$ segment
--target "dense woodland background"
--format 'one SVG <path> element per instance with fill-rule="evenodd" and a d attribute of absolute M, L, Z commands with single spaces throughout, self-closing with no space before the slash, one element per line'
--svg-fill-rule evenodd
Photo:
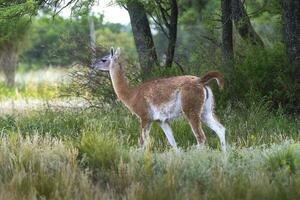
<path fill-rule="evenodd" d="M 300 199 L 300 0 L 118 0 L 111 3 L 127 10 L 131 22 L 127 25 L 105 22 L 105 16 L 90 11 L 98 1 L 88 0 L 0 0 L 0 66 L 2 70 L 0 89 L 0 199 L 186 199 Z M 139 148 L 139 121 L 116 98 L 108 74 L 103 72 L 94 73 L 90 67 L 97 58 L 107 55 L 111 46 L 121 48 L 121 59 L 131 86 L 153 78 L 189 74 L 200 76 L 210 70 L 218 70 L 224 74 L 226 80 L 224 91 L 218 91 L 215 82 L 211 84 L 216 100 L 216 113 L 226 130 L 227 153 L 221 152 L 218 138 L 209 128 L 203 127 L 207 139 L 205 147 L 200 150 L 195 147 L 196 141 L 188 123 L 182 119 L 175 120 L 171 125 L 180 151 L 172 151 L 159 125 L 153 124 L 150 134 L 150 141 L 145 151 Z M 63 9 L 70 9 L 73 14 L 69 17 L 62 14 Z"/>
<path fill-rule="evenodd" d="M 90 38 L 92 22 L 94 27 L 97 57 L 102 56 L 108 51 L 110 46 L 120 46 L 123 51 L 123 56 L 130 63 L 128 71 L 133 70 L 131 74 L 135 73 L 137 79 L 145 79 L 152 77 L 171 75 L 190 74 L 199 75 L 208 70 L 217 69 L 224 73 L 227 80 L 222 102 L 234 102 L 241 101 L 247 103 L 263 100 L 271 104 L 275 108 L 282 107 L 290 112 L 299 112 L 299 76 L 300 48 L 299 34 L 300 30 L 299 1 L 256 0 L 248 1 L 235 0 L 209 1 L 205 0 L 197 1 L 174 0 L 136 1 L 120 1 L 114 2 L 127 9 L 130 16 L 131 24 L 127 25 L 103 23 L 103 16 L 93 15 L 89 10 L 94 1 L 23 1 L 1 1 L 1 33 L 0 37 L 1 55 L 1 67 L 5 75 L 7 85 L 14 86 L 14 75 L 17 69 L 22 70 L 36 69 L 48 67 L 69 67 L 75 64 L 89 66 L 95 49 Z M 71 18 L 60 17 L 59 12 L 67 5 L 71 6 L 73 13 Z"/>

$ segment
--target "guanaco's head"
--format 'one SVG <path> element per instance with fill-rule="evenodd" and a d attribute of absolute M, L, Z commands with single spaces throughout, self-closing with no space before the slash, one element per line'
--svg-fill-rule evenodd
<path fill-rule="evenodd" d="M 113 48 L 111 48 L 110 53 L 110 54 L 103 57 L 99 59 L 96 59 L 95 63 L 92 66 L 93 69 L 98 70 L 104 71 L 108 71 L 114 67 L 115 66 L 114 63 L 116 63 L 120 55 L 120 48 L 118 47 L 115 52 Z"/>

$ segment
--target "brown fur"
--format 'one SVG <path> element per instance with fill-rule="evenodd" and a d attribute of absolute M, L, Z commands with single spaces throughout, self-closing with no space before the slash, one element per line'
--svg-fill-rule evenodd
<path fill-rule="evenodd" d="M 146 131 L 148 126 L 152 123 L 149 114 L 149 104 L 160 106 L 161 105 L 168 102 L 171 98 L 175 91 L 180 91 L 181 95 L 182 111 L 184 115 L 189 122 L 199 144 L 204 143 L 205 139 L 205 136 L 201 127 L 200 114 L 205 100 L 203 87 L 213 79 L 217 79 L 220 88 L 223 88 L 224 82 L 223 77 L 220 73 L 215 71 L 209 72 L 200 78 L 195 76 L 180 76 L 158 79 L 145 82 L 136 87 L 129 87 L 122 68 L 119 63 L 113 63 L 114 66 L 110 68 L 110 73 L 112 80 L 114 89 L 118 97 L 132 113 L 136 114 L 140 119 L 142 132 L 140 138 L 141 144 L 143 144 L 147 135 Z"/>
<path fill-rule="evenodd" d="M 201 81 L 199 81 L 205 85 L 208 84 L 211 80 L 216 79 L 220 89 L 223 89 L 224 85 L 224 78 L 222 74 L 216 71 L 211 71 L 205 74 L 205 75 L 201 77 Z"/>

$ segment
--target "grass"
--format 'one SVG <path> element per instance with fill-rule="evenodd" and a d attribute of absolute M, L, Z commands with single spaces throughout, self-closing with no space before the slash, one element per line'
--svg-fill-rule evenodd
<path fill-rule="evenodd" d="M 139 133 L 139 123 L 135 116 L 131 115 L 124 106 L 118 104 L 111 108 L 96 110 L 51 109 L 42 107 L 38 109 L 0 114 L 0 199 L 300 199 L 300 117 L 285 114 L 282 110 L 272 111 L 266 103 L 260 102 L 247 106 L 240 104 L 228 105 L 224 108 L 217 109 L 217 114 L 226 128 L 226 137 L 228 145 L 228 150 L 227 154 L 221 152 L 218 137 L 210 130 L 204 126 L 207 139 L 206 147 L 202 150 L 195 148 L 196 141 L 188 124 L 185 120 L 181 119 L 172 122 L 175 138 L 180 148 L 179 152 L 172 150 L 160 128 L 154 123 L 150 133 L 150 142 L 146 150 L 141 150 L 138 145 Z M 45 93 L 36 91 L 37 96 L 33 95 L 37 84 L 33 84 L 32 88 L 28 90 L 28 96 L 47 100 L 52 98 L 52 90 L 44 89 Z M 1 99 L 17 99 L 15 90 L 4 88 L 6 97 Z M 27 97 L 25 92 L 21 92 L 21 98 Z M 41 82 L 41 89 L 45 83 Z M 13 92 L 10 96 L 8 90 Z M 27 82 L 23 84 L 28 86 Z"/>
<path fill-rule="evenodd" d="M 30 98 L 47 100 L 52 99 L 58 96 L 60 89 L 66 82 L 68 77 L 66 76 L 67 72 L 66 70 L 49 68 L 49 69 L 40 70 L 29 72 L 21 72 L 17 73 L 16 78 L 16 86 L 11 88 L 6 87 L 3 81 L 0 85 L 0 100 L 7 100 L 26 99 Z M 0 79 L 4 80 L 3 74 Z"/>
<path fill-rule="evenodd" d="M 118 140 L 130 147 L 137 146 L 139 135 L 139 123 L 136 117 L 131 114 L 122 105 L 118 105 L 112 109 L 104 110 L 86 110 L 82 111 L 68 110 L 54 110 L 48 109 L 40 111 L 41 110 L 15 114 L 7 114 L 0 117 L 0 126 L 2 131 L 7 132 L 17 132 L 24 135 L 36 132 L 42 135 L 48 134 L 62 138 L 66 137 L 79 138 L 84 132 L 89 132 L 97 134 L 100 133 L 116 136 Z M 254 104 L 250 107 L 246 107 L 242 105 L 238 105 L 235 107 L 229 106 L 222 111 L 217 112 L 219 117 L 226 128 L 226 135 L 228 143 L 240 147 L 248 147 L 265 144 L 280 143 L 282 140 L 291 139 L 298 141 L 300 133 L 300 121 L 299 117 L 286 115 L 281 111 L 269 111 L 267 106 L 261 103 Z M 185 119 L 180 119 L 173 122 L 171 125 L 174 131 L 175 138 L 181 148 L 186 148 L 196 143 L 190 127 Z M 168 148 L 167 141 L 162 131 L 157 124 L 154 123 L 150 134 L 154 141 L 153 149 L 165 151 Z M 207 137 L 208 137 L 207 144 L 213 148 L 219 148 L 219 141 L 216 135 L 207 127 L 203 126 Z"/>
<path fill-rule="evenodd" d="M 47 137 L 42 137 L 37 135 L 30 137 L 22 137 L 17 134 L 11 134 L 10 136 L 1 136 L 0 167 L 0 173 L 1 177 L 0 182 L 0 198 L 3 199 L 84 199 L 93 199 L 99 192 L 92 184 L 89 179 L 88 172 L 79 168 L 77 161 L 78 152 L 76 148 L 67 147 L 58 139 Z"/>
<path fill-rule="evenodd" d="M 121 144 L 116 144 L 116 139 L 108 140 L 107 135 L 87 133 L 82 136 L 81 141 L 73 146 L 69 142 L 48 136 L 43 137 L 38 135 L 24 137 L 18 134 L 12 134 L 1 137 L 0 166 L 1 170 L 0 189 L 0 196 L 4 199 L 32 199 L 36 198 L 59 199 L 110 199 L 126 198 L 131 199 L 256 199 L 298 199 L 300 194 L 298 189 L 300 185 L 300 143 L 291 140 L 284 141 L 280 144 L 264 145 L 246 148 L 230 147 L 226 155 L 217 150 L 207 148 L 201 151 L 193 147 L 177 152 L 171 151 L 159 152 L 155 151 L 131 149 L 124 148 Z"/>
<path fill-rule="evenodd" d="M 29 83 L 25 85 L 19 85 L 13 88 L 7 88 L 4 84 L 0 84 L 0 100 L 15 99 L 13 100 L 20 99 L 26 99 L 30 98 L 39 99 L 52 99 L 56 97 L 59 91 L 59 87 L 56 85 L 52 85 L 45 83 L 33 84 Z"/>
<path fill-rule="evenodd" d="M 216 136 L 205 127 L 205 131 L 208 139 L 206 148 L 202 150 L 195 149 L 196 142 L 188 125 L 184 120 L 178 120 L 172 123 L 176 140 L 181 148 L 180 152 L 174 152 L 167 143 L 164 135 L 156 124 L 151 131 L 151 142 L 146 151 L 138 149 L 139 125 L 137 119 L 133 116 L 121 105 L 109 110 L 87 110 L 83 111 L 65 110 L 44 110 L 0 116 L 1 135 L 0 140 L 0 176 L 0 196 L 6 199 L 38 198 L 55 199 L 116 199 L 120 198 L 135 199 L 263 199 L 296 199 L 300 197 L 298 189 L 300 185 L 300 152 L 299 133 L 300 127 L 299 118 L 285 115 L 282 111 L 270 112 L 265 104 L 257 104 L 249 108 L 239 105 L 235 107 L 229 106 L 218 115 L 227 129 L 228 152 L 224 155 L 219 149 L 219 142 Z"/>

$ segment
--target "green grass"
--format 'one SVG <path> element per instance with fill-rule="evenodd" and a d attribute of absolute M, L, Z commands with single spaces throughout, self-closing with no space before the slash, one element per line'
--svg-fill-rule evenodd
<path fill-rule="evenodd" d="M 78 151 L 76 148 L 66 146 L 59 140 L 55 138 L 43 137 L 37 135 L 30 137 L 22 137 L 17 134 L 11 134 L 10 136 L 1 136 L 0 157 L 0 198 L 3 199 L 84 199 L 93 199 L 97 194 L 101 194 L 99 190 L 93 186 L 89 178 L 87 171 L 80 168 L 77 163 Z"/>
<path fill-rule="evenodd" d="M 176 140 L 181 148 L 181 152 L 174 152 L 167 143 L 166 139 L 159 127 L 155 124 L 151 131 L 151 142 L 146 151 L 138 150 L 139 125 L 138 120 L 123 107 L 119 105 L 112 109 L 106 110 L 88 110 L 84 111 L 60 110 L 46 110 L 6 115 L 0 117 L 1 136 L 0 141 L 0 166 L 1 164 L 0 195 L 6 199 L 36 198 L 58 199 L 87 199 L 104 197 L 114 199 L 118 198 L 141 199 L 200 199 L 294 199 L 300 197 L 298 190 L 300 186 L 300 149 L 299 138 L 300 122 L 299 118 L 285 115 L 282 111 L 273 112 L 269 111 L 267 106 L 261 103 L 248 108 L 241 105 L 229 106 L 218 114 L 222 122 L 227 128 L 227 141 L 230 147 L 226 155 L 219 151 L 219 142 L 215 134 L 205 127 L 207 138 L 207 146 L 203 151 L 195 148 L 195 140 L 189 126 L 185 120 L 181 119 L 172 123 Z"/>
<path fill-rule="evenodd" d="M 67 69 L 57 69 L 49 68 L 47 69 L 32 71 L 28 71 L 24 72 L 20 71 L 16 74 L 16 82 L 15 87 L 7 87 L 1 80 L 0 87 L 0 100 L 4 100 L 29 99 L 27 98 L 36 99 L 42 99 L 47 100 L 52 99 L 59 96 L 59 92 L 63 86 L 64 87 L 67 80 Z M 0 74 L 0 80 L 5 78 Z"/>
<path fill-rule="evenodd" d="M 7 88 L 4 84 L 0 84 L 0 100 L 15 99 L 31 98 L 38 99 L 52 99 L 56 97 L 57 97 L 59 91 L 59 87 L 57 86 L 44 83 L 39 83 L 38 85 L 34 84 L 18 85 L 15 87 L 11 88 Z"/>
<path fill-rule="evenodd" d="M 195 148 L 196 141 L 186 120 L 180 119 L 171 123 L 180 151 L 176 152 L 171 149 L 162 131 L 157 124 L 153 125 L 150 134 L 151 142 L 145 151 L 139 149 L 138 141 L 139 137 L 139 121 L 123 106 L 118 103 L 115 107 L 99 110 L 45 109 L 5 114 L 0 115 L 0 199 L 300 199 L 300 116 L 286 115 L 282 110 L 272 111 L 267 104 L 261 102 L 248 106 L 241 104 L 229 105 L 216 111 L 217 115 L 226 128 L 226 137 L 228 145 L 228 150 L 227 154 L 221 152 L 218 137 L 210 130 L 204 126 L 207 139 L 206 147 L 202 150 Z"/>
<path fill-rule="evenodd" d="M 134 199 L 298 199 L 300 195 L 299 191 L 300 183 L 300 143 L 292 140 L 284 141 L 280 144 L 264 145 L 246 148 L 231 147 L 225 155 L 217 150 L 207 148 L 200 151 L 193 147 L 177 152 L 171 150 L 162 152 L 124 148 L 114 137 L 109 141 L 107 136 L 100 134 L 87 133 L 82 136 L 81 141 L 72 145 L 68 141 L 63 142 L 57 138 L 35 135 L 24 137 L 18 134 L 12 134 L 0 137 L 0 176 L 0 198 L 5 199 L 32 199 L 36 198 L 57 199 L 117 199 L 121 198 Z"/>
<path fill-rule="evenodd" d="M 2 132 L 17 132 L 23 135 L 37 133 L 41 135 L 47 134 L 61 138 L 70 137 L 77 140 L 83 133 L 88 132 L 97 134 L 101 134 L 111 135 L 117 138 L 117 140 L 125 144 L 128 148 L 133 146 L 137 147 L 139 136 L 139 120 L 120 104 L 111 109 L 75 111 L 69 110 L 54 110 L 48 109 L 15 114 L 7 114 L 0 117 L 0 125 Z M 269 111 L 268 107 L 262 103 L 257 103 L 248 108 L 242 105 L 230 106 L 221 111 L 217 111 L 217 115 L 226 128 L 226 137 L 229 144 L 239 147 L 248 147 L 265 144 L 280 143 L 282 140 L 291 139 L 298 141 L 300 136 L 300 118 L 296 116 L 290 116 L 285 114 L 281 111 Z M 186 120 L 182 118 L 170 123 L 174 131 L 175 138 L 181 148 L 186 148 L 196 143 L 190 127 Z M 151 130 L 150 135 L 153 140 L 153 149 L 160 151 L 168 150 L 168 143 L 162 131 L 157 124 L 154 123 Z M 207 138 L 208 146 L 217 149 L 219 148 L 219 141 L 215 133 L 203 125 Z"/>
<path fill-rule="evenodd" d="M 109 134 L 115 135 L 127 143 L 131 146 L 135 144 L 139 136 L 139 123 L 136 117 L 129 113 L 127 109 L 120 105 L 118 105 L 112 109 L 106 110 L 86 110 L 82 111 L 62 110 L 53 110 L 49 109 L 32 111 L 14 114 L 7 114 L 0 116 L 0 125 L 2 131 L 20 132 L 23 134 L 35 132 L 42 134 L 48 133 L 52 135 L 61 137 L 68 136 L 78 137 L 84 131 L 88 131 L 97 133 L 101 132 Z M 226 136 L 230 143 L 233 143 L 238 146 L 249 146 L 275 142 L 279 142 L 285 138 L 299 139 L 300 119 L 296 116 L 290 116 L 285 114 L 280 110 L 275 112 L 269 111 L 267 107 L 262 104 L 254 104 L 250 107 L 246 107 L 242 105 L 233 106 L 229 106 L 222 111 L 217 111 L 220 120 L 225 126 L 227 130 Z M 187 121 L 182 118 L 171 123 L 176 139 L 182 147 L 187 147 L 196 142 Z M 157 147 L 166 145 L 163 133 L 158 126 L 154 123 L 150 134 L 155 140 L 155 146 Z M 208 142 L 217 138 L 214 133 L 204 126 L 204 129 L 208 138 Z M 213 141 L 211 145 L 215 145 Z"/>

